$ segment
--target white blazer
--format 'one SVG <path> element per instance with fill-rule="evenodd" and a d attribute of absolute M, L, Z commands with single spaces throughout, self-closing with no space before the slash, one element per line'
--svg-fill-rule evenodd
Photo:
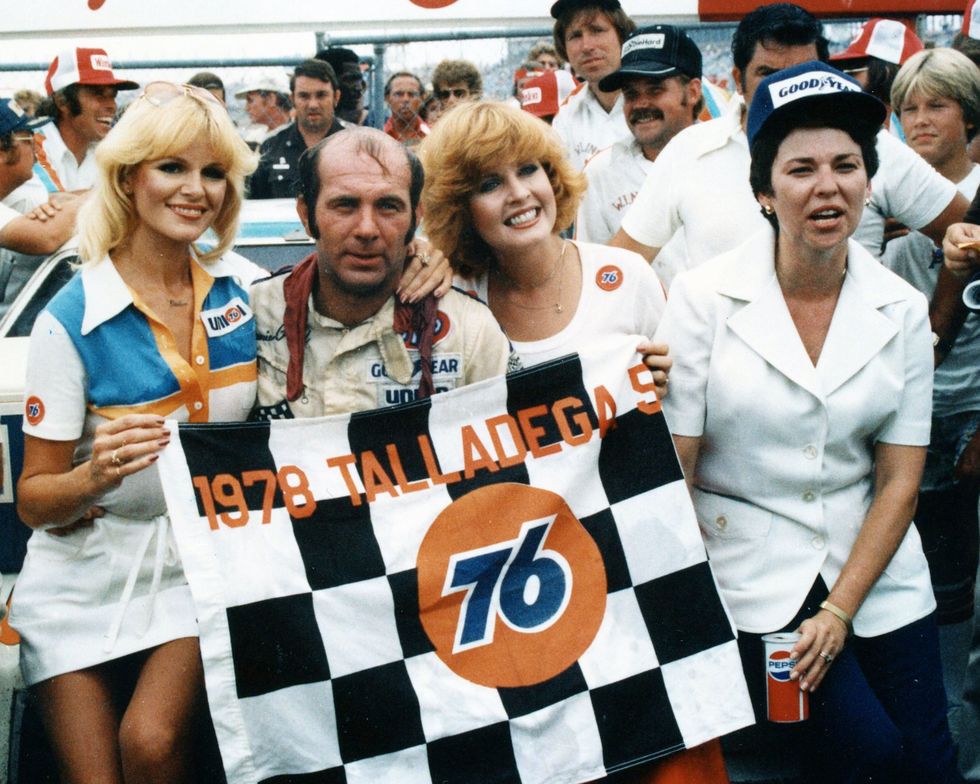
<path fill-rule="evenodd" d="M 782 627 L 796 614 L 819 573 L 831 588 L 847 559 L 872 498 L 874 443 L 925 445 L 929 442 L 932 376 L 931 335 L 924 296 L 880 264 L 854 240 L 848 242 L 848 269 L 818 365 L 812 365 L 792 320 L 774 272 L 775 233 L 768 226 L 740 246 L 676 278 L 655 339 L 669 343 L 674 364 L 664 409 L 673 434 L 702 438 L 696 469 L 694 503 L 716 578 L 739 629 L 762 634 Z M 919 536 L 913 525 L 853 620 L 856 633 L 870 637 L 894 630 L 926 615 L 936 607 Z"/>

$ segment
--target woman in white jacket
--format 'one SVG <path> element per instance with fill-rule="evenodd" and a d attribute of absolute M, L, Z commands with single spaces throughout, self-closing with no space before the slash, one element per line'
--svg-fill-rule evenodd
<path fill-rule="evenodd" d="M 945 713 L 929 574 L 917 533 L 909 528 L 929 436 L 932 354 L 925 299 L 852 241 L 877 165 L 874 137 L 884 117 L 885 107 L 842 73 L 812 61 L 777 72 L 759 83 L 749 114 L 747 130 L 752 153 L 751 184 L 771 228 L 676 280 L 656 339 L 670 343 L 675 362 L 666 412 L 693 496 L 715 574 L 739 630 L 744 668 L 760 721 L 765 718 L 762 633 L 799 630 L 793 679 L 813 695 L 802 749 L 807 773 L 822 782 L 958 782 Z"/>

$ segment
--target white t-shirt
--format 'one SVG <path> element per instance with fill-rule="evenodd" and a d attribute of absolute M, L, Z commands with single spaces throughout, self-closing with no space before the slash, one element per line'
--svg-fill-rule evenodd
<path fill-rule="evenodd" d="M 575 221 L 576 240 L 606 244 L 616 234 L 623 217 L 653 166 L 653 162 L 646 158 L 636 140 L 632 138 L 622 139 L 595 154 L 586 164 L 584 172 L 588 180 L 588 188 L 580 205 Z"/>
<path fill-rule="evenodd" d="M 692 126 L 678 133 L 660 153 L 649 176 L 622 222 L 622 228 L 639 243 L 662 248 L 681 225 L 687 227 L 685 267 L 692 268 L 719 254 L 733 248 L 766 225 L 749 184 L 750 158 L 747 139 L 740 125 L 741 102 L 732 101 L 732 111 L 718 119 Z M 865 209 L 854 237 L 874 255 L 880 254 L 886 215 L 918 230 L 936 218 L 954 198 L 956 187 L 883 129 L 877 136 L 880 166 L 872 182 L 871 206 Z"/>
<path fill-rule="evenodd" d="M 0 239 L 0 318 L 5 314 L 13 300 L 34 271 L 46 257 L 29 255 L 14 251 L 2 246 L 2 239 Z M 21 216 L 22 212 L 5 199 L 0 205 L 0 235 L 12 220 Z"/>
<path fill-rule="evenodd" d="M 19 217 L 21 213 L 5 204 L 0 203 L 0 231 L 1 233 L 14 218 Z"/>
<path fill-rule="evenodd" d="M 606 148 L 620 139 L 631 136 L 623 111 L 623 97 L 619 94 L 611 110 L 607 113 L 584 82 L 562 104 L 552 126 L 564 144 L 569 158 L 577 170 L 582 170 L 586 161 L 600 150 Z"/>
<path fill-rule="evenodd" d="M 970 411 L 980 411 L 980 314 L 970 312 L 951 350 L 934 374 L 933 416 L 943 416 Z M 889 242 L 882 257 L 884 264 L 930 298 L 935 288 L 942 260 L 934 261 L 932 252 L 937 248 L 929 238 L 917 231 Z M 958 190 L 971 200 L 980 186 L 980 166 L 974 165 L 969 174 L 957 184 Z"/>
<path fill-rule="evenodd" d="M 938 217 L 956 196 L 956 186 L 944 177 L 916 153 L 884 128 L 877 135 L 877 148 L 880 166 L 871 183 L 871 205 L 864 210 L 861 222 L 853 237 L 863 245 L 874 255 L 880 255 L 886 217 L 893 217 L 912 229 L 920 229 Z"/>
<path fill-rule="evenodd" d="M 587 162 L 584 172 L 588 180 L 588 187 L 575 220 L 575 238 L 580 241 L 607 244 L 619 230 L 622 219 L 653 167 L 653 162 L 647 159 L 635 139 L 631 137 L 619 141 L 598 153 Z M 669 289 L 670 283 L 683 264 L 684 258 L 684 232 L 682 226 L 659 253 L 652 265 L 663 286 Z"/>
<path fill-rule="evenodd" d="M 680 270 L 695 266 L 731 248 L 766 225 L 749 186 L 749 154 L 746 136 L 740 125 L 740 102 L 733 100 L 731 110 L 719 118 L 691 126 L 678 133 L 659 154 L 643 186 L 622 221 L 622 227 L 632 238 L 645 245 L 663 249 L 681 227 L 685 228 L 683 261 Z"/>
<path fill-rule="evenodd" d="M 587 243 L 575 242 L 582 261 L 582 291 L 574 316 L 566 327 L 551 337 L 535 341 L 511 341 L 525 368 L 578 351 L 591 341 L 613 334 L 622 335 L 636 334 L 650 337 L 654 334 L 666 305 L 664 292 L 656 275 L 642 257 L 632 251 Z M 487 301 L 488 275 L 484 274 L 477 278 L 457 278 L 456 285 Z"/>

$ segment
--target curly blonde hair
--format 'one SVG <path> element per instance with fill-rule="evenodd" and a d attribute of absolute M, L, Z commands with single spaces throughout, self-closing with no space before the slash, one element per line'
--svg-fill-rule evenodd
<path fill-rule="evenodd" d="M 119 121 L 94 150 L 99 173 L 96 185 L 79 212 L 77 224 L 79 228 L 79 256 L 85 262 L 97 262 L 123 243 L 139 222 L 132 194 L 127 193 L 127 182 L 141 163 L 177 155 L 202 138 L 210 145 L 216 162 L 224 169 L 227 180 L 225 198 L 211 226 L 219 240 L 212 249 L 199 255 L 203 263 L 215 260 L 231 247 L 236 237 L 245 177 L 255 169 L 258 159 L 241 138 L 223 106 L 184 93 L 159 107 L 148 100 L 138 100 L 131 104 Z"/>
<path fill-rule="evenodd" d="M 482 102 L 459 105 L 443 116 L 417 150 L 425 169 L 425 183 L 422 194 L 422 202 L 425 232 L 431 243 L 449 257 L 454 268 L 468 274 L 481 274 L 495 263 L 492 250 L 474 229 L 469 202 L 483 176 L 506 162 L 538 161 L 548 177 L 555 195 L 557 212 L 554 230 L 558 232 L 571 226 L 586 187 L 585 177 L 568 161 L 559 137 L 545 122 L 525 111 L 497 102 Z"/>

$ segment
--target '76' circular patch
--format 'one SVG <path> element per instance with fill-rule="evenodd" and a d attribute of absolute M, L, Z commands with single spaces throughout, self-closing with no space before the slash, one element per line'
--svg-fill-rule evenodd
<path fill-rule="evenodd" d="M 501 483 L 479 488 L 454 501 L 434 520 L 419 548 L 417 563 L 419 605 L 422 624 L 439 657 L 456 674 L 472 682 L 493 688 L 530 686 L 555 677 L 579 659 L 595 638 L 606 610 L 607 578 L 598 546 L 561 496 L 549 491 L 516 483 Z"/>
<path fill-rule="evenodd" d="M 30 396 L 25 402 L 25 417 L 30 425 L 36 425 L 43 420 L 45 412 L 45 408 L 42 400 L 36 396 Z"/>

